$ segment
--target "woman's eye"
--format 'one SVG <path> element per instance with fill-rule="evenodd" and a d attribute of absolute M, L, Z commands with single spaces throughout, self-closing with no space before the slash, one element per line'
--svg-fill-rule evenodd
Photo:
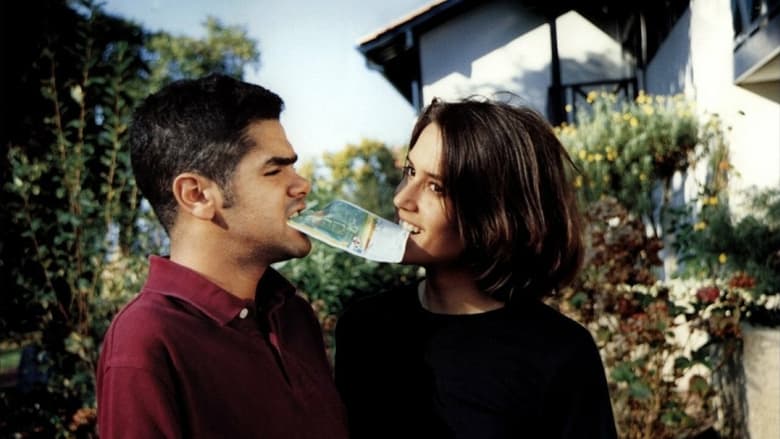
<path fill-rule="evenodd" d="M 411 177 L 415 176 L 416 171 L 415 170 L 413 167 L 406 165 L 408 166 L 404 166 L 402 171 L 404 176 L 411 176 Z"/>
<path fill-rule="evenodd" d="M 436 183 L 430 183 L 429 186 L 430 189 L 434 192 L 438 194 L 444 193 L 443 192 L 444 190 L 442 186 Z"/>

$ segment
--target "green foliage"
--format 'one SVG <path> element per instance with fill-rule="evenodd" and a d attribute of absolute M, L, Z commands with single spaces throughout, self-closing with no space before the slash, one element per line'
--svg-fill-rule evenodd
<path fill-rule="evenodd" d="M 209 40 L 205 43 L 194 40 L 177 40 L 184 50 L 157 55 L 154 47 L 147 46 L 143 29 L 103 13 L 100 7 L 87 0 L 80 2 L 32 2 L 17 10 L 22 22 L 38 23 L 22 29 L 19 46 L 15 48 L 8 77 L 20 88 L 9 94 L 12 122 L 3 133 L 2 190 L 5 208 L 0 217 L 5 234 L 0 242 L 2 278 L 6 293 L 0 296 L 0 354 L 23 361 L 17 385 L 0 387 L 0 436 L 83 437 L 94 435 L 95 410 L 94 375 L 101 339 L 115 313 L 138 291 L 147 271 L 147 254 L 160 252 L 165 236 L 136 188 L 125 140 L 132 109 L 159 84 L 170 80 L 159 68 L 162 61 L 175 66 L 177 78 L 216 70 L 239 76 L 247 62 L 258 58 L 254 43 L 237 30 L 208 21 Z M 154 83 L 149 82 L 148 71 L 155 71 Z M 144 59 L 151 54 L 151 69 Z M 148 41 L 165 37 L 158 33 Z M 226 49 L 235 42 L 236 51 Z"/>
<path fill-rule="evenodd" d="M 586 100 L 592 107 L 577 113 L 576 125 L 566 125 L 556 128 L 557 134 L 584 175 L 576 177 L 575 182 L 581 200 L 585 203 L 595 202 L 605 195 L 614 197 L 631 211 L 650 219 L 654 207 L 652 192 L 656 181 L 668 183 L 675 172 L 686 170 L 693 161 L 696 145 L 700 144 L 699 121 L 691 104 L 680 95 L 672 97 L 646 95 L 641 93 L 634 102 L 621 101 L 613 94 L 591 92 Z"/>
<path fill-rule="evenodd" d="M 249 38 L 245 29 L 239 26 L 226 26 L 214 17 L 208 17 L 204 23 L 206 34 L 204 38 L 193 38 L 185 36 L 173 36 L 162 31 L 151 36 L 147 45 L 151 53 L 149 82 L 150 90 L 154 91 L 177 79 L 199 77 L 209 73 L 219 72 L 237 78 L 242 78 L 246 67 L 259 68 L 260 55 L 255 42 Z"/>
<path fill-rule="evenodd" d="M 36 137 L 49 142 L 35 149 L 29 144 L 11 145 L 7 153 L 9 180 L 2 188 L 8 199 L 9 227 L 22 231 L 19 252 L 25 263 L 8 267 L 14 282 L 14 298 L 30 302 L 28 321 L 14 321 L 12 316 L 4 316 L 2 326 L 6 343 L 34 346 L 37 356 L 34 364 L 27 364 L 46 373 L 46 382 L 33 382 L 29 394 L 42 410 L 37 418 L 31 414 L 27 418 L 31 428 L 67 436 L 82 427 L 72 424 L 72 410 L 94 406 L 94 376 L 100 340 L 110 318 L 139 286 L 139 280 L 116 269 L 116 264 L 143 271 L 143 257 L 129 252 L 136 230 L 139 196 L 134 184 L 128 152 L 122 146 L 132 108 L 143 89 L 136 67 L 137 47 L 132 48 L 130 41 L 108 41 L 101 32 L 114 21 L 91 8 L 89 15 L 76 23 L 78 37 L 70 48 L 51 46 L 44 50 L 38 64 L 46 75 L 39 88 L 49 111 L 39 129 L 49 134 Z M 6 404 L 25 396 L 3 391 L 2 396 Z M 70 67 L 61 69 L 61 50 L 67 50 Z M 66 74 L 71 66 L 76 66 L 75 75 Z"/>
<path fill-rule="evenodd" d="M 770 312 L 763 305 L 761 297 L 780 295 L 780 214 L 780 189 L 764 189 L 747 197 L 750 202 L 750 209 L 748 214 L 737 220 L 727 204 L 719 202 L 716 197 L 706 198 L 695 217 L 694 206 L 688 206 L 677 211 L 678 216 L 673 223 L 675 236 L 674 246 L 677 251 L 681 277 L 729 279 L 730 286 L 747 289 L 756 302 L 750 304 L 751 312 L 746 318 L 753 323 L 775 326 L 780 324 L 780 311 Z"/>
<path fill-rule="evenodd" d="M 644 224 L 613 198 L 606 197 L 586 207 L 588 253 L 584 271 L 572 285 L 550 300 L 551 304 L 588 328 L 599 346 L 607 374 L 613 406 L 620 435 L 627 438 L 661 438 L 686 437 L 696 431 L 711 424 L 717 410 L 716 399 L 717 391 L 709 377 L 722 360 L 712 346 L 717 343 L 731 343 L 737 337 L 741 302 L 737 293 L 699 284 L 670 285 L 656 280 L 653 270 L 661 264 L 656 255 L 661 243 L 657 238 L 646 236 Z"/>
<path fill-rule="evenodd" d="M 588 251 L 584 270 L 574 284 L 550 302 L 588 328 L 598 342 L 606 368 L 619 430 L 623 437 L 686 437 L 720 422 L 719 431 L 727 437 L 738 436 L 743 431 L 739 398 L 722 397 L 736 392 L 733 378 L 739 365 L 740 323 L 746 320 L 775 326 L 780 324 L 780 298 L 777 280 L 780 275 L 780 244 L 777 230 L 780 201 L 777 190 L 757 193 L 750 213 L 737 221 L 729 207 L 728 184 L 733 170 L 720 121 L 715 114 L 702 124 L 684 98 L 641 95 L 633 102 L 619 102 L 614 96 L 594 93 L 587 97 L 592 106 L 578 118 L 577 125 L 558 127 L 556 131 L 583 173 L 574 180 L 586 213 Z M 670 180 L 677 173 L 697 185 L 698 197 L 681 206 L 671 205 Z M 656 279 L 660 267 L 661 234 L 676 252 L 681 278 Z M 696 165 L 707 174 L 701 182 L 696 180 L 701 174 L 691 171 Z M 648 236 L 646 224 L 654 231 Z"/>

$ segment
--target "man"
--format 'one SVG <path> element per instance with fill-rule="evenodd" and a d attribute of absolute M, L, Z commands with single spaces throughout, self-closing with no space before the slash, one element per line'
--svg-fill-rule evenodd
<path fill-rule="evenodd" d="M 309 305 L 295 294 L 295 288 L 269 266 L 275 262 L 306 255 L 312 246 L 306 237 L 285 224 L 289 217 L 302 210 L 311 185 L 292 168 L 297 157 L 279 120 L 283 100 L 269 90 L 219 75 L 174 83 L 148 98 L 135 113 L 129 136 L 135 180 L 170 236 L 170 258 L 151 256 L 149 274 L 141 293 L 115 317 L 105 337 L 97 372 L 99 430 L 101 438 L 346 438 L 345 414 L 332 381 L 319 326 Z"/>

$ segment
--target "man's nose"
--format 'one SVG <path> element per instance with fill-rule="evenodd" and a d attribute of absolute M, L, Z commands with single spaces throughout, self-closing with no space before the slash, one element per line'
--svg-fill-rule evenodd
<path fill-rule="evenodd" d="M 296 181 L 290 187 L 290 194 L 293 198 L 304 197 L 311 191 L 311 183 L 305 178 L 301 176 L 296 173 Z"/>

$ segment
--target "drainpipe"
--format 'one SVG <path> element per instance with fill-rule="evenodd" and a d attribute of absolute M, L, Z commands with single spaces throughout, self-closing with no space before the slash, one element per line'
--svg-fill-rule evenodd
<path fill-rule="evenodd" d="M 557 44 L 557 38 L 556 15 L 552 14 L 548 16 L 548 21 L 550 32 L 551 54 L 551 85 L 548 92 L 547 111 L 550 122 L 554 125 L 558 125 L 566 120 L 564 108 L 563 89 L 561 79 L 561 71 L 560 62 Z"/>
<path fill-rule="evenodd" d="M 640 40 L 641 48 L 640 46 L 641 70 L 641 84 L 638 86 L 643 90 L 647 90 L 647 76 L 646 78 L 647 70 L 647 35 L 646 22 L 644 13 L 641 11 L 639 12 L 640 34 Z"/>

